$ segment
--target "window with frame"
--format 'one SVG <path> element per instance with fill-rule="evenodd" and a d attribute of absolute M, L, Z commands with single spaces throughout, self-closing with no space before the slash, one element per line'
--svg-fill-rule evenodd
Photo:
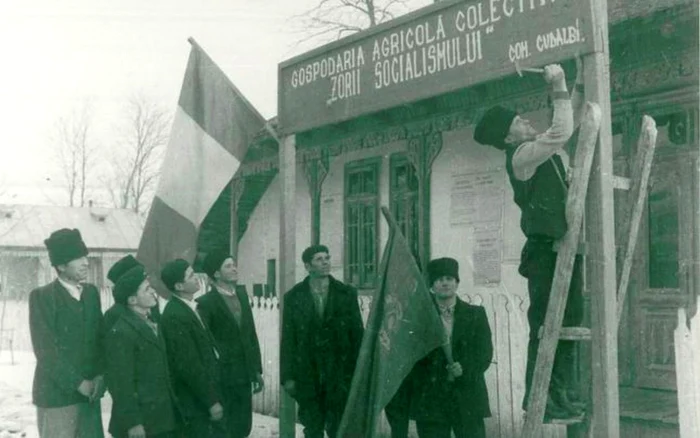
<path fill-rule="evenodd" d="M 358 288 L 373 288 L 377 277 L 379 181 L 380 158 L 347 163 L 345 171 L 345 281 Z"/>
<path fill-rule="evenodd" d="M 404 236 L 419 267 L 421 266 L 420 261 L 419 236 L 419 183 L 414 167 L 403 153 L 392 154 L 390 165 L 390 210 Z"/>

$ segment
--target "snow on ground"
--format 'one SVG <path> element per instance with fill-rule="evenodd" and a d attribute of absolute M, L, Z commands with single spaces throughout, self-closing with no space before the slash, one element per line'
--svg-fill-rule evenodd
<path fill-rule="evenodd" d="M 9 351 L 4 350 L 0 354 L 0 438 L 13 438 L 17 437 L 38 438 L 38 432 L 36 426 L 36 411 L 31 401 L 31 394 L 32 382 L 35 364 L 35 358 L 32 352 L 14 352 L 14 365 Z M 258 414 L 254 414 L 253 427 L 250 438 L 271 438 L 279 436 L 277 418 Z M 102 400 L 103 423 L 107 431 L 111 406 L 111 400 L 108 393 Z M 296 437 L 303 437 L 301 426 L 297 425 Z"/>

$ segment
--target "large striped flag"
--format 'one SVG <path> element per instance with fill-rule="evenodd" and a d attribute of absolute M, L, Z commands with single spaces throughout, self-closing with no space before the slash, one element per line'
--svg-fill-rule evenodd
<path fill-rule="evenodd" d="M 195 41 L 190 38 L 191 50 L 168 145 L 162 166 L 160 179 L 139 246 L 137 257 L 154 276 L 157 284 L 162 265 L 175 258 L 183 258 L 192 263 L 196 255 L 196 244 L 199 227 L 215 201 L 239 168 L 252 137 L 265 127 L 265 120 L 253 107 Z"/>

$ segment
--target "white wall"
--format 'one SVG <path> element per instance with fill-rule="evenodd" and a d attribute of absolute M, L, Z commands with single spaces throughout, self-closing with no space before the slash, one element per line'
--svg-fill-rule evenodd
<path fill-rule="evenodd" d="M 252 293 L 252 285 L 256 283 L 266 284 L 267 278 L 267 259 L 277 259 L 277 277 L 276 284 L 279 285 L 279 264 L 280 198 L 280 187 L 279 176 L 275 176 L 250 217 L 247 229 L 239 242 L 238 264 L 239 272 L 239 283 L 248 286 L 248 292 Z M 296 276 L 299 281 L 304 277 L 304 269 L 300 255 L 310 240 L 310 199 L 306 182 L 299 166 L 296 175 L 296 202 L 297 206 L 296 225 L 296 248 L 299 255 L 297 259 Z"/>

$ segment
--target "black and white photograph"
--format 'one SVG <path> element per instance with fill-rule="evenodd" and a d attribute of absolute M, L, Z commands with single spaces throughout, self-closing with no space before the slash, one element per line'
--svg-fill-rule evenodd
<path fill-rule="evenodd" d="M 0 79 L 0 438 L 700 438 L 700 3 L 696 0 L 205 0 L 26 0 L 0 2 L 0 31 L 5 58 Z"/>

